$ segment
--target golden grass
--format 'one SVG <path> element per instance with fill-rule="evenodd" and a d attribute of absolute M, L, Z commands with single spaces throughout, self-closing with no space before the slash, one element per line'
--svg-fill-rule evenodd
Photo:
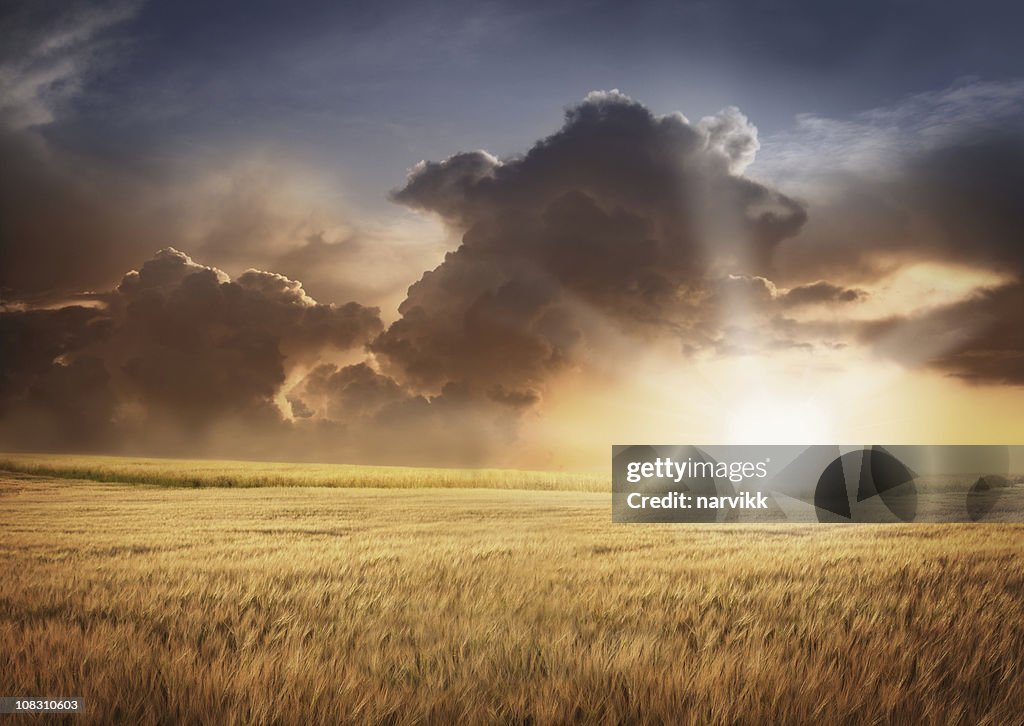
<path fill-rule="evenodd" d="M 198 490 L 116 486 L 9 476 L 0 480 L 0 558 L 0 680 L 5 695 L 84 696 L 89 710 L 72 723 L 691 723 L 1021 723 L 1024 710 L 1024 528 L 1011 525 L 772 526 L 612 525 L 609 495 L 566 492 L 298 488 Z"/>
<path fill-rule="evenodd" d="M 243 488 L 273 486 L 372 488 L 482 488 L 579 491 L 611 491 L 609 475 L 496 469 L 464 469 L 264 462 L 221 460 L 198 460 L 55 454 L 0 454 L 0 471 L 14 472 L 69 479 L 176 487 L 234 487 Z"/>

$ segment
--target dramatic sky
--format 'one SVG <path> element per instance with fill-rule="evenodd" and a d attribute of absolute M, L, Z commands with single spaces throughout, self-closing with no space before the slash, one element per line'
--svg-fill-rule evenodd
<path fill-rule="evenodd" d="M 140 2 L 84 3 L 6 2 L 0 12 L 0 448 L 429 464 L 574 467 L 604 466 L 612 443 L 1019 443 L 1024 437 L 1024 57 L 1018 35 L 1024 13 L 1009 2 L 489 2 Z"/>

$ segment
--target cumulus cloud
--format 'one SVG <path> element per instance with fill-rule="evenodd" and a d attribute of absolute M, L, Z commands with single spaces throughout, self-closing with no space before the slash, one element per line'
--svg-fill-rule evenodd
<path fill-rule="evenodd" d="M 309 417 L 316 415 L 329 419 L 342 421 L 376 416 L 385 407 L 409 401 L 413 397 L 393 378 L 380 374 L 365 363 L 342 366 L 327 363 L 316 366 L 289 395 L 289 401 Z"/>
<path fill-rule="evenodd" d="M 310 449 L 380 453 L 390 431 L 414 432 L 424 455 L 435 461 L 439 450 L 479 453 L 512 434 L 521 415 L 541 403 L 553 376 L 578 368 L 607 353 L 606 333 L 672 341 L 682 350 L 723 348 L 716 284 L 727 274 L 753 275 L 767 266 L 774 249 L 805 222 L 805 211 L 796 201 L 740 173 L 756 149 L 756 130 L 734 108 L 694 125 L 678 114 L 658 116 L 620 93 L 594 93 L 567 111 L 564 127 L 520 156 L 500 159 L 481 151 L 460 153 L 444 161 L 420 163 L 393 199 L 415 209 L 429 211 L 462 236 L 461 245 L 411 287 L 396 320 L 383 330 L 377 311 L 359 304 L 321 305 L 294 276 L 254 268 L 230 274 L 167 248 L 124 277 L 114 290 L 92 296 L 98 307 L 78 313 L 75 335 L 62 338 L 69 351 L 47 353 L 8 378 L 3 397 L 7 410 L 59 416 L 28 391 L 49 386 L 47 376 L 92 376 L 107 408 L 94 407 L 114 440 L 179 440 L 184 450 L 203 432 L 224 431 L 230 421 L 243 421 L 282 442 L 301 429 Z M 203 249 L 259 259 L 273 257 L 257 231 L 232 227 L 231 234 L 204 225 Z M 314 234 L 290 256 L 309 257 L 320 267 L 331 242 Z M 234 183 L 224 189 L 237 198 L 247 225 L 268 226 Z M 364 343 L 372 355 L 356 363 Z M 12 322 L 30 311 L 9 311 Z"/>
<path fill-rule="evenodd" d="M 392 196 L 401 203 L 435 213 L 463 233 L 461 246 L 411 287 L 400 309 L 401 317 L 371 347 L 397 375 L 430 390 L 456 381 L 474 391 L 502 391 L 494 401 L 533 402 L 552 374 L 579 364 L 598 336 L 593 326 L 611 324 L 631 333 L 673 335 L 695 324 L 694 307 L 709 280 L 727 271 L 751 273 L 766 267 L 775 247 L 802 226 L 806 211 L 793 199 L 739 174 L 756 149 L 756 131 L 735 108 L 694 125 L 679 114 L 657 116 L 633 100 L 615 91 L 594 93 L 567 111 L 564 126 L 519 157 L 500 160 L 482 151 L 461 153 L 440 162 L 424 162 L 413 169 L 406 185 Z"/>
<path fill-rule="evenodd" d="M 742 174 L 749 165 L 753 163 L 760 147 L 757 129 L 737 107 L 727 107 L 714 116 L 705 117 L 697 124 L 697 128 L 705 134 L 707 147 L 723 155 L 729 162 L 729 170 L 735 174 Z"/>
<path fill-rule="evenodd" d="M 151 445 L 172 436 L 196 445 L 221 421 L 232 418 L 272 428 L 284 419 L 275 399 L 290 371 L 363 344 L 382 329 L 378 310 L 356 304 L 320 304 L 304 293 L 301 284 L 277 274 L 251 270 L 234 280 L 218 269 L 199 264 L 175 249 L 166 249 L 124 277 L 116 289 L 98 296 L 103 307 L 70 306 L 51 310 L 14 310 L 1 313 L 5 351 L 0 400 L 0 432 L 17 441 L 27 436 L 40 445 L 73 444 L 59 434 L 68 423 L 88 415 L 92 423 L 80 426 L 82 435 L 101 436 Z M 52 425 L 24 426 L 26 420 L 45 421 Z"/>
<path fill-rule="evenodd" d="M 294 412 L 307 421 L 302 430 L 322 438 L 325 432 L 331 433 L 334 454 L 390 464 L 438 464 L 461 465 L 504 460 L 517 431 L 517 421 L 508 415 L 509 409 L 532 405 L 535 401 L 501 389 L 493 390 L 491 399 L 481 399 L 461 385 L 448 383 L 439 393 L 431 395 L 418 394 L 362 361 L 351 365 L 322 364 L 316 367 L 290 392 L 288 399 Z"/>
<path fill-rule="evenodd" d="M 509 391 L 497 386 L 481 399 L 456 382 L 429 396 L 373 368 L 371 359 L 347 365 L 340 360 L 365 357 L 364 346 L 384 329 L 377 309 L 354 303 L 323 305 L 307 294 L 300 282 L 273 272 L 251 269 L 234 278 L 217 268 L 199 263 L 177 250 L 167 247 L 126 275 L 113 290 L 90 294 L 89 304 L 39 309 L 26 304 L 5 307 L 0 316 L 0 444 L 13 448 L 142 452 L 170 454 L 381 462 L 467 464 L 493 460 L 496 445 L 513 437 L 516 425 L 506 414 L 535 402 L 530 391 Z"/>

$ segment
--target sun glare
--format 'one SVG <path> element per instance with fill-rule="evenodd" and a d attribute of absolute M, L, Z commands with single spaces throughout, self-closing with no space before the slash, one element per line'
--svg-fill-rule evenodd
<path fill-rule="evenodd" d="M 725 438 L 729 444 L 811 444 L 826 443 L 834 440 L 834 433 L 830 418 L 823 407 L 810 400 L 801 400 L 797 397 L 784 399 L 766 396 L 743 402 L 732 409 L 726 422 Z"/>

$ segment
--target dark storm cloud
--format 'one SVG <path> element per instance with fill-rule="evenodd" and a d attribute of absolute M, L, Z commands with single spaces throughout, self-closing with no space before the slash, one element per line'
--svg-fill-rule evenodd
<path fill-rule="evenodd" d="M 874 110 L 846 123 L 817 118 L 804 121 L 809 134 L 804 146 L 794 139 L 786 140 L 767 161 L 777 177 L 790 178 L 809 197 L 810 221 L 799 235 L 779 246 L 771 274 L 776 281 L 800 280 L 790 293 L 803 297 L 808 276 L 852 283 L 851 289 L 884 282 L 887 276 L 916 263 L 932 262 L 986 272 L 1011 280 L 994 291 L 980 293 L 966 302 L 867 324 L 862 338 L 885 355 L 909 365 L 925 365 L 974 382 L 1020 384 L 1024 379 L 1017 329 L 1024 329 L 1024 307 L 1015 306 L 1024 277 L 1024 207 L 1019 200 L 1024 181 L 1024 83 L 975 82 L 913 97 L 899 106 Z"/>
<path fill-rule="evenodd" d="M 567 111 L 563 129 L 538 143 L 523 156 L 500 160 L 483 152 L 460 153 L 442 162 L 422 163 L 414 169 L 405 187 L 393 194 L 396 201 L 436 213 L 463 233 L 462 245 L 412 287 L 400 310 L 402 317 L 371 345 L 400 376 L 429 389 L 455 380 L 474 390 L 506 389 L 497 399 L 527 402 L 552 373 L 578 363 L 596 318 L 633 330 L 679 331 L 693 324 L 693 301 L 719 266 L 738 272 L 762 269 L 779 243 L 800 229 L 806 214 L 796 201 L 738 174 L 756 147 L 756 132 L 734 108 L 693 125 L 680 115 L 657 116 L 625 96 L 615 93 L 594 93 Z"/>
<path fill-rule="evenodd" d="M 935 309 L 914 317 L 889 319 L 866 324 L 861 331 L 862 338 L 879 349 L 884 354 L 908 366 L 926 366 L 972 382 L 1017 385 L 1024 385 L 1024 283 L 1018 282 L 980 292 L 965 301 Z"/>
<path fill-rule="evenodd" d="M 105 338 L 109 331 L 109 320 L 98 310 L 81 307 L 67 307 L 54 310 L 7 310 L 0 312 L 0 437 L 6 445 L 35 447 L 42 443 L 39 438 L 48 438 L 48 444 L 73 448 L 99 446 L 108 443 L 116 400 L 110 388 L 109 374 L 101 360 L 81 353 Z"/>
<path fill-rule="evenodd" d="M 826 279 L 873 281 L 902 266 L 921 260 L 947 262 L 1002 271 L 1024 267 L 1022 220 L 1016 192 L 1024 180 L 1024 83 L 1019 81 L 966 83 L 935 92 L 918 94 L 897 105 L 872 110 L 845 121 L 814 117 L 801 117 L 798 131 L 774 140 L 759 158 L 756 167 L 777 183 L 809 200 L 810 220 L 801 233 L 779 247 L 772 278 L 781 283 L 814 276 Z"/>
<path fill-rule="evenodd" d="M 24 449 L 117 451 L 172 454 L 402 463 L 477 464 L 493 456 L 496 443 L 510 440 L 516 426 L 507 413 L 536 402 L 531 391 L 507 391 L 497 385 L 483 398 L 454 382 L 433 395 L 422 395 L 364 363 L 344 365 L 327 361 L 354 355 L 383 328 L 377 310 L 354 303 L 325 305 L 312 300 L 299 282 L 269 271 L 250 270 L 233 279 L 220 270 L 197 263 L 179 251 L 165 248 L 135 271 L 128 272 L 114 290 L 88 296 L 91 305 L 36 309 L 23 305 L 7 305 L 0 314 L 0 446 Z"/>
<path fill-rule="evenodd" d="M 315 367 L 289 395 L 289 402 L 312 415 L 318 413 L 329 419 L 341 421 L 376 416 L 384 407 L 409 401 L 413 396 L 393 379 L 378 373 L 365 363 L 346 366 L 339 366 L 332 364 L 322 364 Z"/>
<path fill-rule="evenodd" d="M 1009 268 L 1024 275 L 1024 206 L 1021 202 L 1021 191 L 1024 187 L 1024 129 L 1018 128 L 983 137 L 963 137 L 932 151 L 909 165 L 903 182 L 912 210 L 929 215 L 937 235 L 932 241 L 948 258 L 998 270 Z"/>
<path fill-rule="evenodd" d="M 923 260 L 948 262 L 999 271 L 1024 272 L 1024 217 L 1018 191 L 1024 187 L 1024 133 L 1001 131 L 996 134 L 958 136 L 900 161 L 893 171 L 874 177 L 852 177 L 836 180 L 831 192 L 839 194 L 834 200 L 814 206 L 813 218 L 821 218 L 821 225 L 812 225 L 800 247 L 804 261 L 787 256 L 791 273 L 807 266 L 832 274 L 845 272 L 868 279 L 887 273 L 892 266 Z"/>
<path fill-rule="evenodd" d="M 93 287 L 107 282 L 129 256 L 136 236 L 143 228 L 136 218 L 139 209 L 126 209 L 111 200 L 138 201 L 139 193 L 103 169 L 53 153 L 41 139 L 31 133 L 0 128 L 0 218 L 0 292 L 20 296 Z"/>
<path fill-rule="evenodd" d="M 518 421 L 508 414 L 537 403 L 528 393 L 508 392 L 498 386 L 483 399 L 460 384 L 449 383 L 436 395 L 418 395 L 389 376 L 379 373 L 364 362 L 346 366 L 323 364 L 316 367 L 288 394 L 294 416 L 308 420 L 299 430 L 320 437 L 330 434 L 334 453 L 357 457 L 364 461 L 379 461 L 390 464 L 422 464 L 426 462 L 455 465 L 493 461 L 500 447 L 514 439 Z"/>
<path fill-rule="evenodd" d="M 199 425 L 227 414 L 277 415 L 272 400 L 285 379 L 286 365 L 318 358 L 326 348 L 342 350 L 361 344 L 380 329 L 378 311 L 352 303 L 340 306 L 318 304 L 304 293 L 300 284 L 273 273 L 250 270 L 233 281 L 215 269 L 202 267 L 175 250 L 164 250 L 137 272 L 125 276 L 112 303 L 122 316 L 109 344 L 107 357 L 116 362 L 133 394 L 147 404 L 155 403 L 161 414 Z"/>
<path fill-rule="evenodd" d="M 110 290 L 80 296 L 81 305 L 45 309 L 28 295 L 8 296 L 0 311 L 0 443 L 14 447 L 147 450 L 151 452 L 466 464 L 490 460 L 496 443 L 510 440 L 525 412 L 541 403 L 557 374 L 591 366 L 628 368 L 632 347 L 666 342 L 683 354 L 739 355 L 838 347 L 856 339 L 909 366 L 928 366 L 971 381 L 1024 385 L 1022 218 L 1017 200 L 1024 154 L 1016 132 L 961 123 L 892 158 L 874 177 L 856 168 L 821 174 L 823 197 L 804 203 L 744 174 L 760 144 L 756 129 L 734 108 L 693 123 L 678 114 L 659 116 L 619 93 L 595 93 L 567 111 L 563 127 L 521 155 L 500 159 L 479 150 L 416 166 L 394 200 L 437 215 L 462 237 L 459 246 L 409 288 L 398 319 L 385 329 L 375 307 L 318 303 L 295 275 L 256 269 L 227 273 L 165 248 Z M 146 216 L 135 190 L 118 174 L 86 176 L 37 137 L 14 130 L 8 155 L 25 174 L 5 168 L 4 280 L 24 291 L 67 287 L 94 264 L 96 278 L 164 228 L 165 215 Z M 993 270 L 1016 280 L 944 308 L 868 322 L 841 318 L 867 298 L 884 270 L 918 261 L 937 261 Z M 204 237 L 208 249 L 245 258 L 289 260 L 299 268 L 324 268 L 368 246 L 357 236 L 330 242 L 314 232 L 287 255 L 266 242 L 262 199 L 276 197 L 258 184 L 256 205 L 227 206 L 243 218 Z M 29 221 L 53 211 L 52 227 Z M 111 197 L 137 211 L 118 210 Z"/>
<path fill-rule="evenodd" d="M 382 329 L 377 310 L 352 303 L 340 306 L 319 304 L 307 296 L 299 283 L 273 273 L 251 270 L 233 280 L 217 269 L 199 265 L 177 250 L 164 249 L 137 271 L 126 274 L 117 289 L 101 296 L 103 308 L 66 307 L 55 310 L 8 310 L 0 315 L 5 352 L 0 393 L 0 433 L 20 445 L 83 447 L 106 435 L 108 444 L 167 445 L 168 438 L 197 446 L 222 420 L 233 419 L 271 431 L 283 422 L 274 400 L 289 370 L 335 352 L 359 347 Z"/>
<path fill-rule="evenodd" d="M 99 307 L 73 313 L 7 308 L 4 330 L 40 326 L 40 352 L 4 370 L 4 437 L 22 446 L 160 446 L 172 452 L 195 450 L 201 440 L 212 450 L 240 453 L 226 431 L 248 427 L 247 445 L 266 452 L 272 446 L 396 455 L 381 448 L 389 429 L 414 433 L 428 459 L 445 447 L 461 456 L 485 451 L 490 441 L 512 435 L 517 415 L 538 403 L 552 374 L 578 366 L 600 349 L 609 322 L 632 335 L 671 337 L 695 328 L 688 344 L 713 345 L 714 322 L 698 309 L 719 266 L 753 271 L 763 267 L 780 241 L 798 230 L 806 216 L 800 204 L 740 174 L 757 145 L 755 128 L 734 108 L 693 125 L 679 115 L 659 117 L 622 95 L 596 93 L 568 111 L 564 127 L 520 157 L 503 160 L 476 151 L 418 167 L 395 199 L 437 213 L 463 236 L 461 246 L 411 288 L 398 320 L 382 334 L 377 310 L 358 305 L 318 305 L 295 278 L 255 269 L 232 276 L 167 248 L 123 278 L 114 291 L 87 296 Z M 42 230 L 27 220 L 6 249 L 15 263 L 11 278 L 25 289 L 55 289 L 82 281 L 83 268 L 108 269 L 140 243 L 111 196 L 159 224 L 124 178 L 111 173 L 111 188 L 83 183 L 61 162 L 41 171 L 38 192 L 5 198 L 15 219 L 36 199 L 47 199 L 59 218 L 68 208 L 63 199 L 81 196 L 81 211 L 102 221 L 90 232 L 73 213 L 69 229 Z M 384 371 L 365 363 L 345 366 L 332 361 L 331 351 L 353 350 L 368 342 Z M 313 234 L 295 257 L 309 256 L 322 267 L 329 243 Z M 80 241 L 81 265 L 50 264 L 73 236 Z M 244 234 L 226 248 L 261 253 L 261 243 Z M 79 441 L 50 424 L 59 420 L 89 436 Z M 51 153 L 42 141 L 28 148 L 38 161 Z M 17 272 L 33 269 L 40 278 L 26 287 Z M 16 422 L 33 419 L 28 442 Z M 21 244 L 33 229 L 43 245 Z"/>

